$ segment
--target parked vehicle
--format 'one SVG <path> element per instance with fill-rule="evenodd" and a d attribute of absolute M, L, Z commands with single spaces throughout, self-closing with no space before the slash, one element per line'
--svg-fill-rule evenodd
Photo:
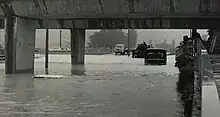
<path fill-rule="evenodd" d="M 128 49 L 126 49 L 124 44 L 116 44 L 113 51 L 114 51 L 115 55 L 119 54 L 123 55 L 126 54 L 127 50 Z"/>
<path fill-rule="evenodd" d="M 5 60 L 5 52 L 4 48 L 0 48 L 0 60 Z"/>
<path fill-rule="evenodd" d="M 136 49 L 131 50 L 132 54 L 132 57 L 135 58 L 145 58 L 146 52 L 147 49 L 150 48 L 150 45 L 148 45 L 144 42 L 140 44 L 139 43 Z"/>
<path fill-rule="evenodd" d="M 206 49 L 201 49 L 201 54 L 203 55 L 207 55 L 208 53 Z"/>
<path fill-rule="evenodd" d="M 155 65 L 166 65 L 167 63 L 167 53 L 165 49 L 150 48 L 148 50 L 147 48 L 145 59 L 145 65 L 150 65 L 148 64 Z"/>

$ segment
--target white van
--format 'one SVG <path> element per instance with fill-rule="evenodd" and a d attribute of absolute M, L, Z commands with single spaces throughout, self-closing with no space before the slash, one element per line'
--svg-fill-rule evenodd
<path fill-rule="evenodd" d="M 118 53 L 122 55 L 125 54 L 125 48 L 124 44 L 116 44 L 114 48 L 114 52 L 116 56 Z"/>

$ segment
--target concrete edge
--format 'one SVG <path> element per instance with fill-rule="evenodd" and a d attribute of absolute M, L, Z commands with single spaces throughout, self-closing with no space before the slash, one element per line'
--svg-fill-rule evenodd
<path fill-rule="evenodd" d="M 217 86 L 215 81 L 217 74 L 216 76 L 215 70 L 214 72 L 212 67 L 212 71 L 211 71 L 213 75 L 213 78 L 212 78 L 207 81 L 202 80 L 201 85 L 202 90 L 201 88 L 202 93 L 201 91 L 202 97 L 201 95 L 202 101 L 202 105 L 201 112 L 202 117 L 219 117 L 219 113 L 220 103 L 218 91 Z M 211 55 L 208 55 L 206 59 L 207 59 L 207 58 L 212 60 L 215 56 Z M 212 64 L 211 62 L 210 64 Z M 213 65 L 212 66 L 213 68 Z"/>
<path fill-rule="evenodd" d="M 214 80 L 212 80 L 212 82 L 211 80 L 209 84 L 211 85 L 202 85 L 202 117 L 219 117 L 219 115 L 220 103 L 217 89 L 216 84 Z"/>

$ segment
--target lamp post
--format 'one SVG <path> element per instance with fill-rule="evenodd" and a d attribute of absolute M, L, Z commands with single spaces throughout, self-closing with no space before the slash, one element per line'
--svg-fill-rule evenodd
<path fill-rule="evenodd" d="M 60 31 L 60 50 L 62 47 L 62 28 Z"/>
<path fill-rule="evenodd" d="M 45 71 L 47 75 L 48 73 L 48 56 L 49 52 L 48 54 L 49 44 L 49 32 L 48 25 L 47 23 L 46 33 L 46 37 L 45 50 Z M 48 21 L 47 22 L 48 24 Z"/>
<path fill-rule="evenodd" d="M 130 56 L 130 29 L 128 29 L 128 56 Z"/>

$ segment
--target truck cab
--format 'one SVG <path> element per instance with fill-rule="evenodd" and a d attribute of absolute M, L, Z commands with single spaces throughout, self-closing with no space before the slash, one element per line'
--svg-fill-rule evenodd
<path fill-rule="evenodd" d="M 113 51 L 114 51 L 115 55 L 120 54 L 122 55 L 125 54 L 125 45 L 123 44 L 116 44 Z"/>

